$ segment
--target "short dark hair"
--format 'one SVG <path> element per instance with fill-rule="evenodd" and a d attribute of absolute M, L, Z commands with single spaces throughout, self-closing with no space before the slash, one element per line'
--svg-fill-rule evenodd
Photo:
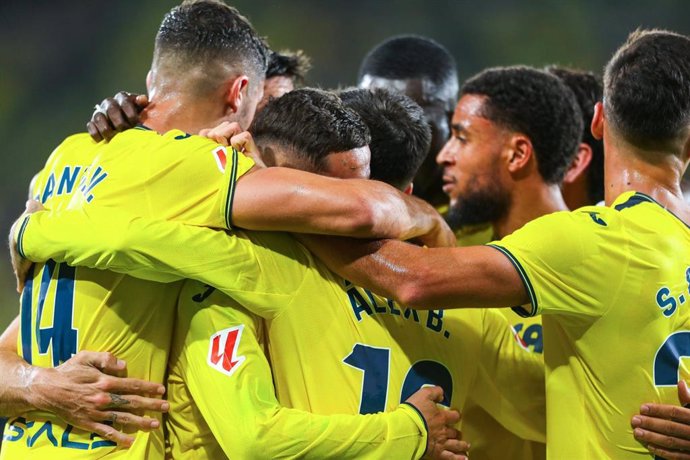
<path fill-rule="evenodd" d="M 426 122 L 422 108 L 407 96 L 382 89 L 369 90 L 365 89 L 350 88 L 341 91 L 339 94 L 345 106 L 357 112 L 369 129 L 371 136 L 370 148 L 371 152 L 371 179 L 381 180 L 402 190 L 411 183 L 417 171 L 427 154 L 431 140 L 430 128 Z"/>
<path fill-rule="evenodd" d="M 358 81 L 361 82 L 365 74 L 390 79 L 427 79 L 437 86 L 442 87 L 448 84 L 453 84 L 457 88 L 458 81 L 456 63 L 453 57 L 444 46 L 429 38 L 413 35 L 402 35 L 389 38 L 372 49 L 365 57 L 359 70 Z"/>
<path fill-rule="evenodd" d="M 366 146 L 371 140 L 368 128 L 356 112 L 345 107 L 339 97 L 330 92 L 311 88 L 302 88 L 290 92 L 268 102 L 264 109 L 257 114 L 252 125 L 252 134 L 258 143 L 274 143 L 312 164 L 315 171 L 324 171 L 326 157 L 332 153 L 345 151 Z"/>
<path fill-rule="evenodd" d="M 561 79 L 570 89 L 574 93 L 583 116 L 582 141 L 591 147 L 593 157 L 587 170 L 587 190 L 589 202 L 598 203 L 604 199 L 604 160 L 603 141 L 593 137 L 591 130 L 591 124 L 594 113 L 594 106 L 602 99 L 603 91 L 603 85 L 601 77 L 591 72 L 582 70 L 555 66 L 549 66 L 546 70 Z"/>
<path fill-rule="evenodd" d="M 295 52 L 284 50 L 279 52 L 275 51 L 271 51 L 268 58 L 268 64 L 266 74 L 267 79 L 272 77 L 283 76 L 290 78 L 296 84 L 303 84 L 306 74 L 311 69 L 311 64 L 309 58 L 300 50 Z"/>
<path fill-rule="evenodd" d="M 156 35 L 154 53 L 154 67 L 164 66 L 170 72 L 186 71 L 196 68 L 203 68 L 196 90 L 203 93 L 213 90 L 219 79 L 225 76 L 224 70 L 230 65 L 233 71 L 240 73 L 247 73 L 256 78 L 257 83 L 262 81 L 266 72 L 267 49 L 265 44 L 255 31 L 249 21 L 234 8 L 218 0 L 197 0 L 185 2 L 169 11 L 165 16 Z"/>
<path fill-rule="evenodd" d="M 663 30 L 637 30 L 629 35 L 628 39 L 616 52 L 606 66 L 604 78 L 604 103 L 607 120 L 629 142 L 644 149 L 674 149 L 673 145 L 678 141 L 690 124 L 690 39 L 686 36 Z"/>
<path fill-rule="evenodd" d="M 471 94 L 485 96 L 482 116 L 507 129 L 523 133 L 529 138 L 533 146 L 537 162 L 538 170 L 544 181 L 551 184 L 561 183 L 567 169 L 576 153 L 583 127 L 582 117 L 573 92 L 558 78 L 544 71 L 522 66 L 486 69 L 463 84 L 461 95 Z"/>

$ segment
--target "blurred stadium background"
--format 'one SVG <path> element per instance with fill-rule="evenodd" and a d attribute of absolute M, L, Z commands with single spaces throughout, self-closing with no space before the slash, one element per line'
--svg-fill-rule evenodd
<path fill-rule="evenodd" d="M 413 33 L 429 36 L 444 44 L 456 58 L 461 80 L 489 66 L 520 64 L 538 65 L 563 64 L 599 72 L 611 53 L 635 27 L 659 27 L 690 34 L 687 0 L 630 1 L 566 0 L 517 1 L 495 0 L 476 2 L 453 0 L 295 0 L 278 2 L 266 0 L 227 0 L 245 14 L 276 49 L 303 49 L 312 59 L 313 67 L 306 84 L 327 87 L 354 85 L 362 56 L 374 45 L 392 34 Z M 0 5 L 0 157 L 0 234 L 7 235 L 11 224 L 24 208 L 28 184 L 55 146 L 67 135 L 83 130 L 95 103 L 120 90 L 143 92 L 155 33 L 164 13 L 179 2 L 158 0 L 1 0 Z M 17 313 L 18 302 L 5 244 L 2 245 L 0 269 L 0 327 L 4 328 Z"/>

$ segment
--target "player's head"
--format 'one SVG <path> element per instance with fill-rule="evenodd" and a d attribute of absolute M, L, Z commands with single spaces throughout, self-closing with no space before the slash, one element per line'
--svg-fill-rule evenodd
<path fill-rule="evenodd" d="M 322 90 L 307 88 L 291 91 L 280 98 L 269 101 L 265 108 L 257 114 L 252 129 L 254 139 L 267 166 L 283 166 L 341 178 L 368 178 L 370 157 L 369 146 L 370 136 L 368 128 L 359 116 L 352 110 L 345 107 L 336 95 Z"/>
<path fill-rule="evenodd" d="M 543 71 L 526 67 L 506 67 L 485 70 L 467 81 L 461 89 L 461 96 L 452 119 L 453 135 L 438 156 L 438 162 L 444 166 L 444 190 L 451 197 L 450 224 L 457 226 L 494 222 L 505 216 L 522 185 L 549 187 L 560 183 L 576 151 L 582 129 L 582 117 L 573 94 L 560 79 Z"/>
<path fill-rule="evenodd" d="M 425 120 L 422 108 L 405 95 L 382 89 L 367 90 L 351 88 L 344 90 L 339 93 L 344 105 L 357 112 L 369 129 L 371 136 L 370 148 L 371 152 L 371 179 L 383 181 L 403 191 L 410 186 L 417 171 L 428 152 L 431 136 L 429 127 Z"/>
<path fill-rule="evenodd" d="M 268 64 L 265 77 L 263 97 L 258 106 L 257 110 L 261 110 L 271 98 L 277 98 L 303 84 L 306 74 L 311 66 L 309 59 L 301 50 L 296 52 L 286 51 L 270 51 L 268 58 Z"/>
<path fill-rule="evenodd" d="M 441 172 L 433 160 L 449 136 L 449 120 L 457 100 L 458 88 L 458 80 L 455 60 L 443 46 L 428 38 L 406 35 L 389 38 L 372 49 L 363 60 L 359 73 L 358 86 L 365 89 L 383 88 L 400 92 L 408 96 L 423 108 L 426 119 L 432 130 L 432 139 L 427 159 L 420 169 L 415 180 L 415 194 L 429 201 L 437 201 L 441 191 Z"/>
<path fill-rule="evenodd" d="M 592 126 L 593 133 L 601 138 L 606 132 L 633 147 L 625 150 L 640 156 L 643 161 L 656 164 L 666 155 L 678 156 L 686 167 L 690 148 L 690 41 L 688 37 L 668 31 L 656 30 L 638 31 L 630 35 L 627 41 L 616 52 L 605 68 L 603 114 L 598 104 Z"/>
<path fill-rule="evenodd" d="M 546 70 L 559 78 L 574 92 L 583 117 L 583 124 L 582 140 L 576 156 L 566 174 L 563 185 L 563 194 L 569 208 L 574 209 L 579 207 L 598 203 L 604 199 L 604 181 L 603 177 L 604 161 L 603 142 L 592 135 L 591 124 L 596 103 L 601 101 L 603 92 L 603 85 L 600 77 L 591 72 L 555 66 L 550 66 Z"/>
<path fill-rule="evenodd" d="M 226 106 L 219 118 L 227 118 L 248 127 L 263 92 L 263 84 L 266 67 L 266 47 L 249 22 L 236 9 L 216 0 L 185 1 L 166 14 L 156 35 L 153 60 L 147 83 L 151 99 L 155 100 L 159 94 L 174 93 L 184 99 L 184 103 L 202 103 L 210 101 L 223 101 Z"/>

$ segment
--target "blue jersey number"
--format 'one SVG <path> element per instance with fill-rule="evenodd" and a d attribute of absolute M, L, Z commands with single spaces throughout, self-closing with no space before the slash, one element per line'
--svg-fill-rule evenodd
<path fill-rule="evenodd" d="M 343 362 L 363 372 L 362 393 L 359 414 L 369 414 L 384 411 L 386 406 L 388 389 L 390 366 L 390 349 L 375 347 L 358 343 L 353 348 L 352 352 L 344 358 Z M 436 361 L 422 360 L 413 364 L 408 371 L 401 389 L 400 402 L 404 401 L 426 384 L 440 386 L 444 389 L 444 397 L 441 404 L 449 407 L 452 396 L 453 384 L 451 374 L 444 365 Z"/>
<path fill-rule="evenodd" d="M 654 362 L 654 384 L 657 386 L 676 386 L 679 380 L 680 357 L 690 357 L 690 331 L 680 331 L 672 334 L 667 338 L 657 352 Z"/>
<path fill-rule="evenodd" d="M 58 264 L 51 260 L 46 263 L 42 273 L 36 301 L 36 317 L 32 320 L 34 289 L 33 269 L 29 274 L 21 299 L 21 313 L 22 351 L 23 357 L 27 362 L 32 363 L 32 344 L 31 339 L 33 331 L 37 344 L 38 352 L 45 355 L 52 348 L 52 365 L 56 366 L 69 359 L 72 355 L 77 353 L 77 343 L 78 331 L 73 327 L 75 268 L 64 264 Z M 55 284 L 55 302 L 53 310 L 52 326 L 43 328 L 41 326 L 49 288 Z M 57 277 L 52 277 L 57 272 Z"/>

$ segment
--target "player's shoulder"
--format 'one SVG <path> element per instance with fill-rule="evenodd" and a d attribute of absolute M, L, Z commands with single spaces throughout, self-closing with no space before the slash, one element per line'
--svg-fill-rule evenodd
<path fill-rule="evenodd" d="M 50 161 L 65 155 L 83 155 L 96 149 L 98 145 L 90 136 L 88 133 L 76 133 L 65 138 L 53 151 L 48 161 Z"/>

